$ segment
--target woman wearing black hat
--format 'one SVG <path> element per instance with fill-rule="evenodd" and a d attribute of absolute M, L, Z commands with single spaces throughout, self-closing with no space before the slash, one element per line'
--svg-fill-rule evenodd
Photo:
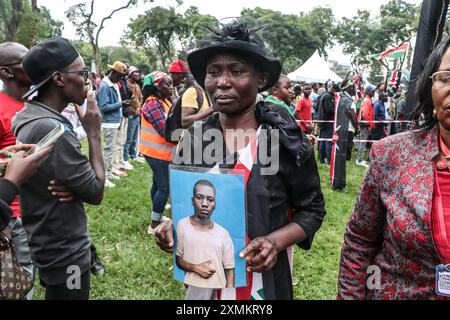
<path fill-rule="evenodd" d="M 264 143 L 271 145 L 271 157 L 280 159 L 276 169 L 269 173 L 267 162 L 262 161 L 265 156 L 260 153 L 246 174 L 247 195 L 248 246 L 242 249 L 240 256 L 248 261 L 248 287 L 236 289 L 234 292 L 218 291 L 218 298 L 237 299 L 293 299 L 293 293 L 288 259 L 286 248 L 293 244 L 297 244 L 304 249 L 309 250 L 316 231 L 320 228 L 325 212 L 319 177 L 312 146 L 286 111 L 280 106 L 267 104 L 263 102 L 255 104 L 257 94 L 272 87 L 278 80 L 281 70 L 281 63 L 269 55 L 261 39 L 242 22 L 235 22 L 218 31 L 206 42 L 207 46 L 189 54 L 188 60 L 192 73 L 197 81 L 206 89 L 219 113 L 194 126 L 201 126 L 203 130 L 216 129 L 223 131 L 224 160 L 210 165 L 203 163 L 202 167 L 212 167 L 216 165 L 225 168 L 236 168 L 243 161 L 237 151 L 256 141 L 259 152 Z M 157 242 L 164 251 L 173 252 L 173 233 L 170 221 L 157 228 Z M 238 129 L 256 133 L 242 142 L 236 133 Z M 187 138 L 182 140 L 180 150 L 193 149 L 194 145 L 186 145 Z M 182 164 L 190 166 L 193 162 L 183 158 Z M 202 141 L 201 147 L 205 150 L 209 142 Z M 234 160 L 234 164 L 226 165 L 230 158 Z M 273 137 L 276 130 L 279 135 L 278 140 Z M 191 128 L 188 132 L 192 135 L 195 128 Z M 173 162 L 180 160 L 174 157 Z M 288 210 L 292 213 L 289 219 Z"/>

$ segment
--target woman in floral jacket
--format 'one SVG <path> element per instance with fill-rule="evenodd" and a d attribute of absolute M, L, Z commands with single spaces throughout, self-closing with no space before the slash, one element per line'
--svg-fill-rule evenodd
<path fill-rule="evenodd" d="M 432 54 L 418 82 L 417 92 L 419 104 L 416 110 L 417 115 L 423 114 L 424 120 L 415 130 L 387 138 L 374 145 L 371 152 L 371 166 L 366 176 L 345 236 L 340 265 L 338 299 L 444 299 L 444 295 L 437 293 L 436 281 L 442 273 L 436 272 L 440 267 L 450 264 L 450 89 L 450 39 L 438 46 Z"/>

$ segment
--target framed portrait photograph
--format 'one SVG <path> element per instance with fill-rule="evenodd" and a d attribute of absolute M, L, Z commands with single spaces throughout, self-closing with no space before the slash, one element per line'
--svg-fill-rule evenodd
<path fill-rule="evenodd" d="M 189 287 L 201 289 L 219 289 L 243 287 L 247 285 L 246 278 L 246 260 L 240 258 L 238 253 L 246 247 L 246 217 L 244 176 L 235 172 L 225 171 L 215 172 L 198 170 L 200 168 L 171 166 L 170 171 L 170 183 L 172 199 L 172 216 L 174 227 L 175 244 L 174 257 L 174 278 Z"/>

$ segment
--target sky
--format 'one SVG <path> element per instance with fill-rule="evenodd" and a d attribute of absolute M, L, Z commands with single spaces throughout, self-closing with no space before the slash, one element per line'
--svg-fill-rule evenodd
<path fill-rule="evenodd" d="M 198 6 L 200 14 L 210 14 L 220 20 L 226 18 L 239 16 L 242 9 L 260 7 L 280 11 L 285 14 L 297 14 L 301 12 L 308 12 L 316 6 L 327 6 L 332 8 L 334 15 L 339 19 L 343 17 L 351 18 L 357 14 L 358 9 L 370 11 L 373 16 L 377 15 L 381 5 L 386 4 L 389 0 L 292 0 L 227 0 L 223 1 L 213 0 L 184 0 L 184 4 L 177 9 L 182 13 L 190 6 Z M 155 6 L 170 6 L 177 7 L 176 0 L 154 0 L 154 3 L 141 4 L 136 8 L 129 9 L 116 13 L 111 20 L 107 21 L 99 39 L 100 46 L 118 45 L 121 37 L 131 19 L 151 8 Z M 70 6 L 88 0 L 38 0 L 38 5 L 47 7 L 50 11 L 53 18 L 64 22 L 63 36 L 72 39 L 76 39 L 75 29 L 67 19 L 64 13 Z M 127 2 L 127 0 L 96 0 L 94 20 L 100 22 L 102 17 L 121 5 Z M 336 60 L 342 63 L 349 64 L 350 58 L 342 54 L 342 48 L 337 47 L 328 50 L 329 60 Z M 420 4 L 423 0 L 407 0 L 408 3 Z"/>

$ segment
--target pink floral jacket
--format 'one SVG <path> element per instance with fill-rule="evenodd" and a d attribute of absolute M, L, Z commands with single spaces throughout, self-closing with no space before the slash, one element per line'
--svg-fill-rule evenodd
<path fill-rule="evenodd" d="M 432 161 L 439 153 L 438 140 L 438 131 L 436 127 L 432 130 L 408 132 L 387 138 L 375 144 L 371 152 L 371 165 L 363 183 L 354 211 L 346 230 L 341 256 L 338 289 L 338 298 L 343 299 L 440 299 L 435 293 L 435 267 L 442 262 L 433 241 L 431 217 L 434 177 L 434 169 Z"/>

